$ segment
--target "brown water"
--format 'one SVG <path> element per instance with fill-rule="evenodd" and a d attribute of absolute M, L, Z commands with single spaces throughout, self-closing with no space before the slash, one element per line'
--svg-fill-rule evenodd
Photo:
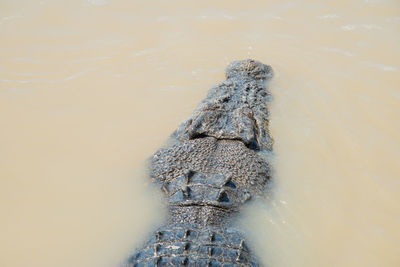
<path fill-rule="evenodd" d="M 0 5 L 0 215 L 0 267 L 37 266 L 117 266 L 160 218 L 159 195 L 147 187 L 148 178 L 143 174 L 144 161 L 161 146 L 168 135 L 188 116 L 210 87 L 224 79 L 224 67 L 234 59 L 254 58 L 273 66 L 276 74 L 270 89 L 275 97 L 271 107 L 271 129 L 275 140 L 274 185 L 268 198 L 245 213 L 245 222 L 257 253 L 268 266 L 400 266 L 400 121 L 400 4 L 399 0 L 333 1 L 117 1 L 110 0 L 49 1 L 1 0 Z"/>

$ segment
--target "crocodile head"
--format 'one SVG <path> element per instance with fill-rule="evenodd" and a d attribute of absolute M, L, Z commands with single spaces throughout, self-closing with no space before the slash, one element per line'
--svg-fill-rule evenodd
<path fill-rule="evenodd" d="M 269 134 L 268 127 L 269 122 L 267 105 L 270 95 L 265 82 L 272 77 L 273 73 L 270 66 L 254 60 L 248 59 L 249 60 L 235 61 L 228 66 L 226 70 L 226 81 L 211 89 L 208 95 L 199 106 L 188 120 L 182 124 L 174 134 L 174 137 L 183 140 L 207 137 L 213 137 L 219 139 L 237 140 L 243 142 L 248 148 L 256 150 L 272 150 L 272 139 Z"/>
<path fill-rule="evenodd" d="M 266 80 L 272 78 L 273 74 L 272 68 L 268 65 L 262 63 L 251 59 L 246 59 L 248 60 L 235 61 L 230 64 L 226 69 L 226 79 L 230 79 L 234 78 L 239 79 L 244 79 L 248 78 L 258 80 Z"/>

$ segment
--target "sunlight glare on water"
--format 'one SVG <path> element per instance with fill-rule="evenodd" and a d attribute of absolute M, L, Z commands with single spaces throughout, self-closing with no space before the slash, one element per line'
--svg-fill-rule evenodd
<path fill-rule="evenodd" d="M 253 248 L 265 266 L 400 266 L 400 161 L 400 2 L 395 0 L 335 1 L 127 1 L 102 0 L 42 1 L 0 0 L 0 7 L 0 152 L 0 233 L 1 239 L 0 266 L 9 267 L 31 266 L 117 266 L 162 218 L 160 195 L 149 186 L 150 181 L 145 174 L 145 160 L 159 148 L 180 122 L 187 118 L 211 87 L 224 79 L 224 69 L 232 60 L 254 58 L 274 67 L 275 77 L 269 86 L 274 98 L 271 104 L 271 130 L 275 140 L 274 179 L 266 199 L 244 212 L 244 221 Z"/>

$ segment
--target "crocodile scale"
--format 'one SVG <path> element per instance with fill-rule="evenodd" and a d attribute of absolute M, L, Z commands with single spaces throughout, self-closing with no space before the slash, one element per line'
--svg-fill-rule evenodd
<path fill-rule="evenodd" d="M 150 160 L 150 177 L 164 192 L 168 209 L 168 216 L 164 224 L 153 233 L 147 242 L 122 265 L 128 267 L 155 266 L 260 266 L 255 256 L 249 249 L 246 243 L 244 234 L 234 225 L 234 220 L 244 203 L 264 193 L 270 177 L 270 167 L 266 156 L 272 149 L 273 141 L 269 132 L 269 114 L 267 105 L 271 97 L 266 85 L 273 73 L 271 67 L 253 59 L 232 62 L 226 69 L 226 80 L 210 90 L 207 96 L 187 120 L 180 125 L 170 138 L 168 145 L 155 153 Z"/>

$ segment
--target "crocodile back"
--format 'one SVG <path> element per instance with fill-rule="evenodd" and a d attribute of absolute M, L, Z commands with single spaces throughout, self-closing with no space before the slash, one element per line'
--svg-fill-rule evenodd
<path fill-rule="evenodd" d="M 126 265 L 130 267 L 137 266 L 194 266 L 198 267 L 205 266 L 215 267 L 228 266 L 258 266 L 246 244 L 242 233 L 238 230 L 232 227 L 218 227 L 208 226 L 199 228 L 197 225 L 184 225 L 170 224 L 158 229 L 153 236 L 142 249 L 133 255 L 128 261 Z"/>

